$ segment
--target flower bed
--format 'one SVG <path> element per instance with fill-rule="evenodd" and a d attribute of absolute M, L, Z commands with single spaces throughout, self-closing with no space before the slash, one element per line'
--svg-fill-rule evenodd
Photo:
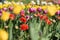
<path fill-rule="evenodd" d="M 14 2 L 10 2 L 8 3 L 0 4 L 0 40 L 59 40 L 60 38 L 60 6 L 58 5 L 53 5 L 55 4 L 49 5 L 38 5 L 30 3 L 26 4 L 24 4 L 20 3 L 22 4 Z"/>

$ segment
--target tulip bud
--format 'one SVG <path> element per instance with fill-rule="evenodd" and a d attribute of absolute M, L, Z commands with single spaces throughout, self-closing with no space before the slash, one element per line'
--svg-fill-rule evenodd
<path fill-rule="evenodd" d="M 46 10 L 44 10 L 43 13 L 45 14 L 49 11 Z"/>
<path fill-rule="evenodd" d="M 43 10 L 41 8 L 37 8 L 37 11 L 40 12 Z"/>
<path fill-rule="evenodd" d="M 28 15 L 26 15 L 26 19 L 29 20 L 30 18 L 30 16 Z"/>
<path fill-rule="evenodd" d="M 2 10 L 7 11 L 7 8 L 3 8 Z"/>
<path fill-rule="evenodd" d="M 34 8 L 30 8 L 29 11 L 30 13 L 35 12 L 36 12 L 36 9 Z"/>
<path fill-rule="evenodd" d="M 9 10 L 12 11 L 13 9 L 13 7 L 9 7 Z"/>

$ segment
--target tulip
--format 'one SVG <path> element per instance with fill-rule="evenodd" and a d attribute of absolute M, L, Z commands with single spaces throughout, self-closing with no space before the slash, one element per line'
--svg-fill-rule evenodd
<path fill-rule="evenodd" d="M 14 7 L 13 12 L 14 14 L 18 15 L 22 9 L 21 7 L 17 5 L 18 6 Z"/>
<path fill-rule="evenodd" d="M 21 16 L 25 16 L 25 11 L 23 10 L 21 10 L 20 14 Z"/>
<path fill-rule="evenodd" d="M 12 11 L 13 9 L 13 7 L 9 7 L 9 10 Z"/>
<path fill-rule="evenodd" d="M 58 15 L 60 15 L 60 10 L 59 10 L 55 13 Z"/>
<path fill-rule="evenodd" d="M 7 8 L 3 8 L 2 10 L 7 11 Z"/>
<path fill-rule="evenodd" d="M 49 16 L 54 16 L 57 10 L 56 6 L 54 5 L 50 6 L 48 6 L 47 9 L 49 13 L 48 12 Z"/>
<path fill-rule="evenodd" d="M 37 8 L 37 11 L 40 12 L 43 10 L 41 8 Z"/>
<path fill-rule="evenodd" d="M 43 11 L 44 15 L 45 14 L 49 12 L 46 10 Z"/>
<path fill-rule="evenodd" d="M 16 19 L 15 18 L 15 15 L 14 14 L 10 14 L 9 18 L 12 20 Z"/>
<path fill-rule="evenodd" d="M 28 28 L 29 28 L 27 24 L 22 24 L 21 26 L 20 24 L 20 29 L 24 31 L 28 30 Z"/>
<path fill-rule="evenodd" d="M 49 25 L 53 23 L 48 19 L 45 20 L 45 22 Z"/>
<path fill-rule="evenodd" d="M 22 9 L 20 13 L 23 14 L 26 12 L 23 10 Z"/>
<path fill-rule="evenodd" d="M 26 23 L 27 21 L 25 17 L 21 17 L 20 20 L 22 22 Z"/>
<path fill-rule="evenodd" d="M 2 13 L 1 20 L 6 21 L 10 18 L 9 17 L 10 13 L 8 12 L 3 11 Z"/>
<path fill-rule="evenodd" d="M 29 8 L 29 12 L 32 13 L 32 12 L 36 12 L 36 9 L 34 8 Z"/>
<path fill-rule="evenodd" d="M 8 40 L 8 33 L 4 30 L 0 29 L 0 40 Z"/>
<path fill-rule="evenodd" d="M 29 20 L 30 18 L 30 16 L 28 15 L 26 15 L 26 19 Z"/>

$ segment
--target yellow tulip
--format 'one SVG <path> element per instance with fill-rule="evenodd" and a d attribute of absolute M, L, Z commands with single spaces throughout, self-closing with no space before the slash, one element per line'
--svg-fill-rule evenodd
<path fill-rule="evenodd" d="M 8 40 L 8 33 L 4 30 L 0 29 L 0 40 Z"/>
<path fill-rule="evenodd" d="M 13 10 L 13 13 L 17 15 L 19 14 L 22 9 L 20 6 L 16 6 Z"/>
<path fill-rule="evenodd" d="M 9 5 L 10 4 L 3 4 L 2 6 L 7 8 Z"/>
<path fill-rule="evenodd" d="M 42 9 L 45 10 L 47 9 L 47 5 L 45 5 L 41 6 Z"/>
<path fill-rule="evenodd" d="M 25 9 L 25 5 L 21 5 L 21 8 L 24 9 Z"/>
<path fill-rule="evenodd" d="M 9 12 L 7 12 L 3 11 L 2 13 L 1 20 L 6 21 L 9 19 L 9 14 L 10 16 Z"/>
<path fill-rule="evenodd" d="M 33 6 L 29 4 L 25 6 L 27 7 L 25 8 L 31 8 Z"/>
<path fill-rule="evenodd" d="M 42 7 L 40 6 L 35 5 L 32 7 L 36 9 Z"/>
<path fill-rule="evenodd" d="M 54 16 L 57 10 L 56 6 L 54 5 L 50 5 L 52 6 L 48 6 L 47 9 L 49 13 L 48 14 L 48 15 L 53 16 Z"/>

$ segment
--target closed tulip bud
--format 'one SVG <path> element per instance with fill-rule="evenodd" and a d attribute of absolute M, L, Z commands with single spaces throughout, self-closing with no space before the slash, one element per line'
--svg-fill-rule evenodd
<path fill-rule="evenodd" d="M 44 10 L 43 13 L 46 14 L 49 12 L 46 10 Z"/>
<path fill-rule="evenodd" d="M 9 10 L 12 11 L 13 9 L 13 7 L 9 7 Z"/>
<path fill-rule="evenodd" d="M 37 8 L 37 11 L 40 12 L 42 11 L 42 8 Z"/>
<path fill-rule="evenodd" d="M 26 15 L 26 19 L 29 20 L 30 18 L 30 16 L 28 15 Z"/>
<path fill-rule="evenodd" d="M 7 11 L 7 8 L 3 8 L 2 10 Z"/>
<path fill-rule="evenodd" d="M 29 8 L 29 12 L 32 13 L 36 12 L 36 9 L 34 8 Z"/>

